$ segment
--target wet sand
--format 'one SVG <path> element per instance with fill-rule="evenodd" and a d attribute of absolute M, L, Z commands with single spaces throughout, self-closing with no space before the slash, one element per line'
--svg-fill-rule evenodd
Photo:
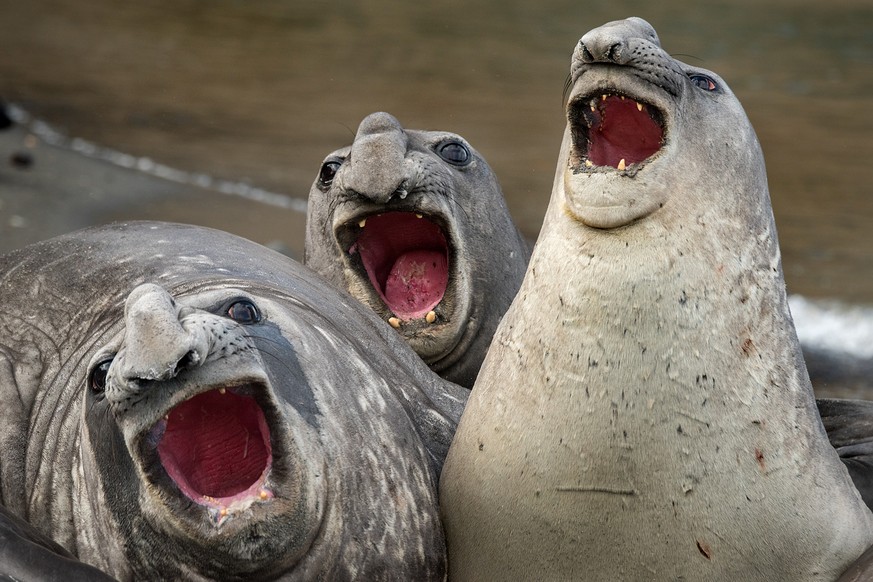
<path fill-rule="evenodd" d="M 0 6 L 0 97 L 18 104 L 65 133 L 184 170 L 247 183 L 304 199 L 324 155 L 349 142 L 360 119 L 374 110 L 388 110 L 410 128 L 449 129 L 467 137 L 496 170 L 514 216 L 528 236 L 535 238 L 547 203 L 563 124 L 561 94 L 572 48 L 582 33 L 606 21 L 636 14 L 655 24 L 665 48 L 688 62 L 715 70 L 729 82 L 749 113 L 764 147 L 789 290 L 793 293 L 873 305 L 873 166 L 867 161 L 873 157 L 873 4 L 860 0 L 825 4 L 808 0 L 649 3 L 622 1 L 594 5 L 568 1 L 464 3 L 325 2 L 160 0 L 122 6 L 112 1 L 33 0 Z M 80 226 L 114 219 L 155 218 L 205 224 L 297 250 L 302 245 L 302 215 L 212 191 L 106 170 L 37 144 L 30 169 L 11 165 L 6 149 L 0 152 L 0 244 L 9 248 Z M 21 149 L 25 135 L 0 132 L 3 147 Z"/>

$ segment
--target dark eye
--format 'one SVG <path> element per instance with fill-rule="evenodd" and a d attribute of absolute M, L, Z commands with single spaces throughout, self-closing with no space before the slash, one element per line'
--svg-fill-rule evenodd
<path fill-rule="evenodd" d="M 705 75 L 697 74 L 693 74 L 689 76 L 692 83 L 698 87 L 704 90 L 709 91 L 715 91 L 718 87 L 715 81 L 711 78 Z"/>
<path fill-rule="evenodd" d="M 228 307 L 227 316 L 237 322 L 246 325 L 254 324 L 261 321 L 261 315 L 257 307 L 251 301 L 245 300 L 240 300 L 233 303 Z"/>
<path fill-rule="evenodd" d="M 112 361 L 111 357 L 98 363 L 90 372 L 88 381 L 88 385 L 91 392 L 97 395 L 103 394 L 105 390 L 107 377 Z"/>
<path fill-rule="evenodd" d="M 337 172 L 341 165 L 340 161 L 332 160 L 324 163 L 320 170 L 318 180 L 322 186 L 330 186 Z"/>
<path fill-rule="evenodd" d="M 436 149 L 438 155 L 446 161 L 459 166 L 465 165 L 471 161 L 471 154 L 468 148 L 462 143 L 455 141 L 450 141 L 439 145 Z"/>

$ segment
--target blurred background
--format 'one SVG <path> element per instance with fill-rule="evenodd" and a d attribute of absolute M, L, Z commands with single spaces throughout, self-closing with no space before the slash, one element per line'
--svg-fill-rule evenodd
<path fill-rule="evenodd" d="M 873 1 L 747 0 L 696 2 L 505 0 L 419 2 L 339 0 L 151 0 L 125 3 L 107 0 L 0 0 L 0 97 L 13 124 L 0 133 L 0 252 L 87 225 L 119 219 L 148 218 L 196 223 L 225 229 L 301 256 L 305 198 L 325 154 L 351 142 L 360 119 L 375 110 L 389 111 L 408 128 L 451 130 L 464 136 L 484 155 L 498 175 L 512 213 L 526 235 L 536 237 L 549 196 L 563 127 L 562 91 L 573 46 L 588 29 L 635 14 L 653 23 L 666 50 L 690 64 L 712 69 L 726 79 L 745 106 L 763 144 L 789 292 L 873 306 Z"/>

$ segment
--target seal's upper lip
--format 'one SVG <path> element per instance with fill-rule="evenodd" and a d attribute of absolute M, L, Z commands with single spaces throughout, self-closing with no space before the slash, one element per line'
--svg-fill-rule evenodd
<path fill-rule="evenodd" d="M 434 323 L 437 318 L 436 310 L 454 283 L 454 266 L 449 222 L 439 214 L 400 210 L 378 213 L 364 211 L 343 222 L 336 230 L 335 235 L 348 263 L 363 281 L 367 281 L 375 296 L 400 321 L 424 320 L 428 324 Z"/>
<path fill-rule="evenodd" d="M 602 90 L 575 97 L 568 106 L 568 117 L 571 127 L 573 143 L 573 155 L 571 161 L 575 171 L 601 171 L 606 168 L 614 168 L 620 171 L 630 171 L 637 170 L 661 149 L 665 141 L 665 130 L 664 115 L 658 108 L 643 100 L 615 90 Z"/>

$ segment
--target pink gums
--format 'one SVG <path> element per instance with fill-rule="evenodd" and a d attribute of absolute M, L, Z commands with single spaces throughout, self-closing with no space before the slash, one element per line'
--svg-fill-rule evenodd
<path fill-rule="evenodd" d="M 644 105 L 641 110 L 633 99 L 623 99 L 618 96 L 612 95 L 603 100 L 598 100 L 597 111 L 589 114 L 594 120 L 589 132 L 589 143 L 588 158 L 594 165 L 617 167 L 622 158 L 627 165 L 640 162 L 651 156 L 661 148 L 663 137 L 663 129 L 650 116 Z"/>
<path fill-rule="evenodd" d="M 158 453 L 164 468 L 186 496 L 201 503 L 220 502 L 226 505 L 240 499 L 258 494 L 272 462 L 269 430 L 262 410 L 252 397 L 235 394 L 231 391 L 211 390 L 188 399 L 171 410 L 166 421 L 166 428 L 158 446 Z"/>
<path fill-rule="evenodd" d="M 448 247 L 445 236 L 440 228 L 427 218 L 404 212 L 393 212 L 369 217 L 355 245 L 350 250 L 359 252 L 370 281 L 374 288 L 390 310 L 400 318 L 408 320 L 422 317 L 443 299 L 448 283 L 449 271 Z"/>

